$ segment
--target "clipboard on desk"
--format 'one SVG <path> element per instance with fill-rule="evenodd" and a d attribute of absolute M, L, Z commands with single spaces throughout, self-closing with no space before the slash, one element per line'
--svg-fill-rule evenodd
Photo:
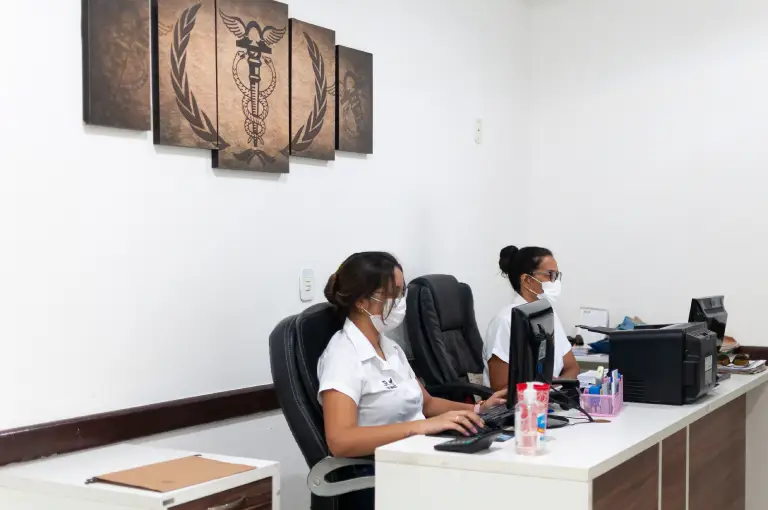
<path fill-rule="evenodd" d="M 100 475 L 87 480 L 86 484 L 102 483 L 163 493 L 178 490 L 257 469 L 253 466 L 227 463 L 204 458 L 200 456 L 192 456 L 139 467 L 122 471 Z"/>

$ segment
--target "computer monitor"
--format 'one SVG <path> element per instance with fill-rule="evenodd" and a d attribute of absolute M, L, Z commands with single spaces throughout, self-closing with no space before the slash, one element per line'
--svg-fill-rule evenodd
<path fill-rule="evenodd" d="M 509 361 L 507 406 L 512 410 L 517 402 L 517 384 L 532 381 L 552 383 L 554 359 L 554 314 L 550 303 L 545 300 L 540 300 L 512 308 Z"/>
<path fill-rule="evenodd" d="M 697 298 L 692 299 L 688 323 L 705 322 L 709 330 L 717 334 L 717 345 L 718 351 L 723 344 L 728 314 L 724 307 L 724 296 L 709 296 L 711 297 Z"/>

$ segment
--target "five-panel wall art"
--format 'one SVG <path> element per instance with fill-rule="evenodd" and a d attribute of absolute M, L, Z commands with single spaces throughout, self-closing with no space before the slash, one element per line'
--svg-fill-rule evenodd
<path fill-rule="evenodd" d="M 334 31 L 288 17 L 288 5 L 270 0 L 83 0 L 83 11 L 84 119 L 86 123 L 141 131 L 153 130 L 154 144 L 211 150 L 214 168 L 288 173 L 290 155 L 321 160 L 334 160 L 336 150 L 370 155 L 373 149 L 372 54 L 336 45 Z"/>

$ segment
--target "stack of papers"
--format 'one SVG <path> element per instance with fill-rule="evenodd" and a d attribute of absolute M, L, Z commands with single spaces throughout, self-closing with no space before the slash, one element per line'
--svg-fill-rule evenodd
<path fill-rule="evenodd" d="M 766 360 L 754 360 L 745 366 L 738 366 L 731 364 L 727 366 L 718 366 L 718 371 L 722 373 L 741 374 L 755 374 L 766 370 Z"/>
<path fill-rule="evenodd" d="M 588 355 L 590 350 L 588 346 L 572 346 L 572 351 L 575 356 L 581 356 Z"/>

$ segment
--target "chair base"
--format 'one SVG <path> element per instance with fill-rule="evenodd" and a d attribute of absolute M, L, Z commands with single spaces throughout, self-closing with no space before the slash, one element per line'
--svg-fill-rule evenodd
<path fill-rule="evenodd" d="M 311 510 L 374 510 L 375 500 L 375 493 L 373 488 L 364 490 L 332 498 L 320 497 L 312 495 L 311 502 Z"/>

